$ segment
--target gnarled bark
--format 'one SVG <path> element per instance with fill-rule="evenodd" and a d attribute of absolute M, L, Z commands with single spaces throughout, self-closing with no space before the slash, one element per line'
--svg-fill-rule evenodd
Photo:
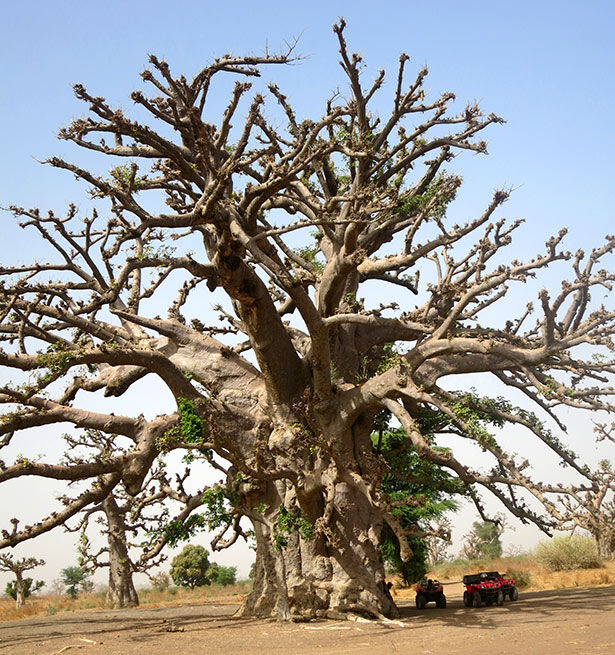
<path fill-rule="evenodd" d="M 253 590 L 240 609 L 241 614 L 284 619 L 302 620 L 321 617 L 342 618 L 351 613 L 373 618 L 392 617 L 397 616 L 397 609 L 387 588 L 379 545 L 382 522 L 365 501 L 361 503 L 360 495 L 352 493 L 343 482 L 335 491 L 334 502 L 337 508 L 326 530 L 305 539 L 297 529 L 288 535 L 275 529 L 278 512 L 269 513 L 269 526 L 258 521 L 254 523 L 257 550 Z"/>

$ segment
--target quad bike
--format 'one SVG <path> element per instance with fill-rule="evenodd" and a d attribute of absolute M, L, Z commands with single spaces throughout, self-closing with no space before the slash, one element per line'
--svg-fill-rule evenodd
<path fill-rule="evenodd" d="M 424 579 L 417 584 L 416 591 L 416 597 L 415 601 L 417 609 L 424 609 L 428 602 L 435 602 L 438 608 L 446 608 L 446 597 L 443 592 L 443 586 L 437 580 L 427 579 L 429 580 Z"/>
<path fill-rule="evenodd" d="M 483 604 L 490 605 L 494 603 L 499 606 L 503 605 L 505 597 L 508 596 L 512 602 L 518 600 L 518 591 L 515 585 L 516 584 L 514 579 L 505 578 L 497 572 L 484 572 L 463 576 L 463 583 L 466 588 L 463 595 L 464 606 L 469 607 L 479 607 Z"/>

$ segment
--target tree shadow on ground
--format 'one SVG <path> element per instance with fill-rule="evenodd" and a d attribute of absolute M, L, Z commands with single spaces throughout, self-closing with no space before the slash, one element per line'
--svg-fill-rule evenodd
<path fill-rule="evenodd" d="M 429 604 L 424 610 L 418 610 L 410 600 L 399 604 L 400 618 L 404 623 L 409 622 L 416 626 L 429 622 L 436 622 L 466 629 L 476 628 L 481 629 L 489 628 L 495 618 L 502 619 L 502 613 L 509 614 L 514 621 L 529 623 L 538 623 L 562 613 L 562 621 L 566 620 L 565 613 L 576 610 L 602 612 L 615 612 L 615 586 L 607 587 L 571 588 L 520 593 L 519 600 L 514 602 L 506 600 L 502 607 L 494 605 L 478 608 L 465 608 L 461 599 L 449 601 L 447 608 L 443 610 Z"/>
<path fill-rule="evenodd" d="M 239 605 L 192 605 L 190 606 L 118 610 L 89 610 L 3 623 L 0 638 L 0 652 L 10 653 L 12 644 L 32 645 L 33 653 L 40 640 L 56 642 L 62 639 L 86 637 L 103 643 L 111 633 L 130 634 L 131 642 L 147 643 L 157 639 L 165 632 L 182 632 L 187 635 L 212 631 L 253 627 L 278 629 L 270 621 L 233 616 Z M 615 586 L 593 588 L 576 588 L 522 593 L 516 603 L 506 600 L 502 608 L 494 605 L 477 608 L 464 608 L 461 599 L 453 598 L 446 609 L 439 609 L 430 603 L 425 610 L 417 610 L 411 600 L 401 601 L 399 608 L 403 627 L 395 623 L 374 623 L 369 625 L 378 632 L 390 633 L 410 627 L 416 628 L 445 626 L 465 630 L 497 630 L 508 625 L 562 622 L 579 612 L 613 613 L 615 609 Z M 356 635 L 348 633 L 348 638 L 357 637 L 363 639 L 367 636 L 364 631 Z M 372 631 L 367 624 L 360 624 L 362 630 Z M 319 622 L 325 627 L 328 622 Z"/>
<path fill-rule="evenodd" d="M 238 628 L 259 620 L 233 616 L 239 605 L 192 605 L 189 606 L 115 610 L 87 610 L 2 623 L 0 637 L 0 652 L 18 640 L 21 645 L 39 641 L 43 638 L 49 640 L 68 638 L 72 636 L 85 636 L 99 640 L 109 633 L 138 632 L 132 638 L 137 641 L 146 640 L 165 632 L 186 631 L 196 627 L 200 630 L 217 627 L 222 623 L 225 628 Z"/>

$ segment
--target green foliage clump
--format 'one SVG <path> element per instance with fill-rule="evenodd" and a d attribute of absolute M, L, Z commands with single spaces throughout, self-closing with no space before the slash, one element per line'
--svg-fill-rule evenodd
<path fill-rule="evenodd" d="M 383 346 L 382 353 L 378 368 L 376 373 L 381 374 L 399 364 L 400 360 L 400 355 L 395 350 L 394 344 L 388 343 Z"/>
<path fill-rule="evenodd" d="M 221 485 L 214 485 L 203 493 L 202 501 L 206 508 L 205 516 L 207 524 L 210 530 L 214 530 L 223 525 L 231 523 L 234 519 L 233 506 L 236 497 Z M 240 482 L 239 478 L 236 483 Z"/>
<path fill-rule="evenodd" d="M 61 570 L 61 581 L 67 588 L 67 595 L 73 599 L 77 598 L 79 590 L 82 590 L 88 587 L 88 573 L 80 566 L 72 566 Z"/>
<path fill-rule="evenodd" d="M 55 377 L 62 374 L 71 364 L 76 358 L 75 352 L 68 350 L 64 342 L 59 341 L 49 345 L 45 353 L 39 353 L 36 357 L 36 363 L 39 368 L 45 368 L 49 370 L 44 374 L 39 378 L 39 384 L 45 384 L 50 381 Z"/>
<path fill-rule="evenodd" d="M 150 535 L 155 536 L 162 534 L 166 543 L 172 547 L 176 546 L 179 541 L 184 541 L 195 535 L 199 531 L 206 527 L 206 520 L 204 514 L 192 514 L 183 521 L 179 520 L 172 521 L 162 529 L 157 531 L 153 531 Z"/>
<path fill-rule="evenodd" d="M 407 537 L 408 543 L 412 551 L 412 555 L 411 559 L 405 562 L 401 559 L 399 547 L 393 535 L 389 533 L 389 529 L 385 527 L 383 540 L 381 544 L 381 552 L 388 571 L 400 575 L 405 585 L 410 585 L 424 578 L 428 570 L 427 563 L 428 551 L 424 540 L 420 538 L 411 536 Z"/>
<path fill-rule="evenodd" d="M 180 431 L 181 435 L 187 443 L 199 443 L 202 439 L 204 426 L 204 422 L 199 414 L 193 401 L 180 397 L 178 400 L 178 408 L 180 416 Z"/>
<path fill-rule="evenodd" d="M 170 575 L 173 581 L 177 585 L 192 588 L 212 584 L 207 574 L 209 567 L 208 552 L 203 546 L 197 545 L 188 545 L 171 561 Z"/>
<path fill-rule="evenodd" d="M 413 216 L 426 211 L 432 216 L 438 219 L 444 218 L 448 206 L 454 199 L 456 195 L 458 184 L 448 175 L 442 174 L 432 181 L 427 188 L 422 194 L 401 194 L 397 209 L 398 213 L 403 217 Z"/>
<path fill-rule="evenodd" d="M 45 585 L 44 581 L 39 580 L 35 582 L 31 576 L 23 579 L 24 598 L 28 598 L 34 593 L 35 593 Z M 17 594 L 16 583 L 13 581 L 9 581 L 6 585 L 5 590 L 5 594 L 14 600 L 17 598 Z"/>
<path fill-rule="evenodd" d="M 203 433 L 205 424 L 202 418 L 199 414 L 194 401 L 179 396 L 177 400 L 179 419 L 178 424 L 171 428 L 162 436 L 156 439 L 156 446 L 160 452 L 168 452 L 172 444 L 181 441 L 188 443 L 196 444 L 203 443 Z"/>
<path fill-rule="evenodd" d="M 119 165 L 110 170 L 111 179 L 123 190 L 137 192 L 142 188 L 145 181 L 145 178 L 136 175 L 137 168 L 136 164 L 127 164 Z"/>
<path fill-rule="evenodd" d="M 203 512 L 190 514 L 186 519 L 172 521 L 161 528 L 149 532 L 147 535 L 156 539 L 162 536 L 165 542 L 172 547 L 177 545 L 181 541 L 186 541 L 203 529 L 215 530 L 221 526 L 230 524 L 235 518 L 234 506 L 235 500 L 235 493 L 217 483 L 203 493 L 202 500 Z M 236 485 L 242 480 L 239 474 L 236 480 Z"/>
<path fill-rule="evenodd" d="M 463 488 L 458 479 L 452 477 L 444 469 L 433 463 L 420 457 L 408 440 L 406 432 L 401 428 L 384 430 L 372 434 L 372 443 L 376 452 L 384 457 L 391 470 L 382 477 L 381 490 L 391 503 L 398 505 L 391 512 L 406 530 L 420 531 L 423 524 L 432 520 L 438 520 L 448 511 L 453 511 L 458 507 L 452 496 L 463 492 Z M 414 536 L 408 537 L 408 543 L 413 553 L 412 558 L 405 562 L 401 559 L 399 543 L 391 528 L 385 523 L 382 534 L 381 549 L 385 563 L 390 570 L 400 575 L 407 586 L 421 579 L 427 572 L 427 547 L 424 539 Z M 429 437 L 428 428 L 423 433 Z"/>
<path fill-rule="evenodd" d="M 539 563 L 551 571 L 599 568 L 603 565 L 596 542 L 591 538 L 578 535 L 569 535 L 554 538 L 549 541 L 542 542 L 536 547 L 534 555 Z"/>
<path fill-rule="evenodd" d="M 314 537 L 314 526 L 304 517 L 300 508 L 287 509 L 284 505 L 280 505 L 278 518 L 274 526 L 275 542 L 275 547 L 279 549 L 286 546 L 288 542 L 285 536 L 294 532 L 298 532 L 302 538 L 308 540 Z"/>
<path fill-rule="evenodd" d="M 309 264 L 310 269 L 314 272 L 322 272 L 324 269 L 324 262 L 317 257 L 320 252 L 320 248 L 317 243 L 316 245 L 306 246 L 294 250 L 294 252 L 302 258 L 305 262 Z"/>
<path fill-rule="evenodd" d="M 212 561 L 207 573 L 211 583 L 216 585 L 225 586 L 235 584 L 236 580 L 236 574 L 237 570 L 236 567 L 228 566 L 222 566 Z"/>

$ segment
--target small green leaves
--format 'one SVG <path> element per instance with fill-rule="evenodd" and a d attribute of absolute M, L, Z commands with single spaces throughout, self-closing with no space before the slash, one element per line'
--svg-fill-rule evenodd
<path fill-rule="evenodd" d="M 288 542 L 285 536 L 297 531 L 302 538 L 308 540 L 314 538 L 314 526 L 304 517 L 300 508 L 287 509 L 284 505 L 280 505 L 278 518 L 274 526 L 274 546 L 278 550 L 286 546 Z"/>
<path fill-rule="evenodd" d="M 168 430 L 162 435 L 156 438 L 156 446 L 159 451 L 165 453 L 169 451 L 174 443 L 181 442 L 196 444 L 203 443 L 203 433 L 205 425 L 203 420 L 199 414 L 194 401 L 181 397 L 177 399 L 179 418 L 179 423 Z"/>

